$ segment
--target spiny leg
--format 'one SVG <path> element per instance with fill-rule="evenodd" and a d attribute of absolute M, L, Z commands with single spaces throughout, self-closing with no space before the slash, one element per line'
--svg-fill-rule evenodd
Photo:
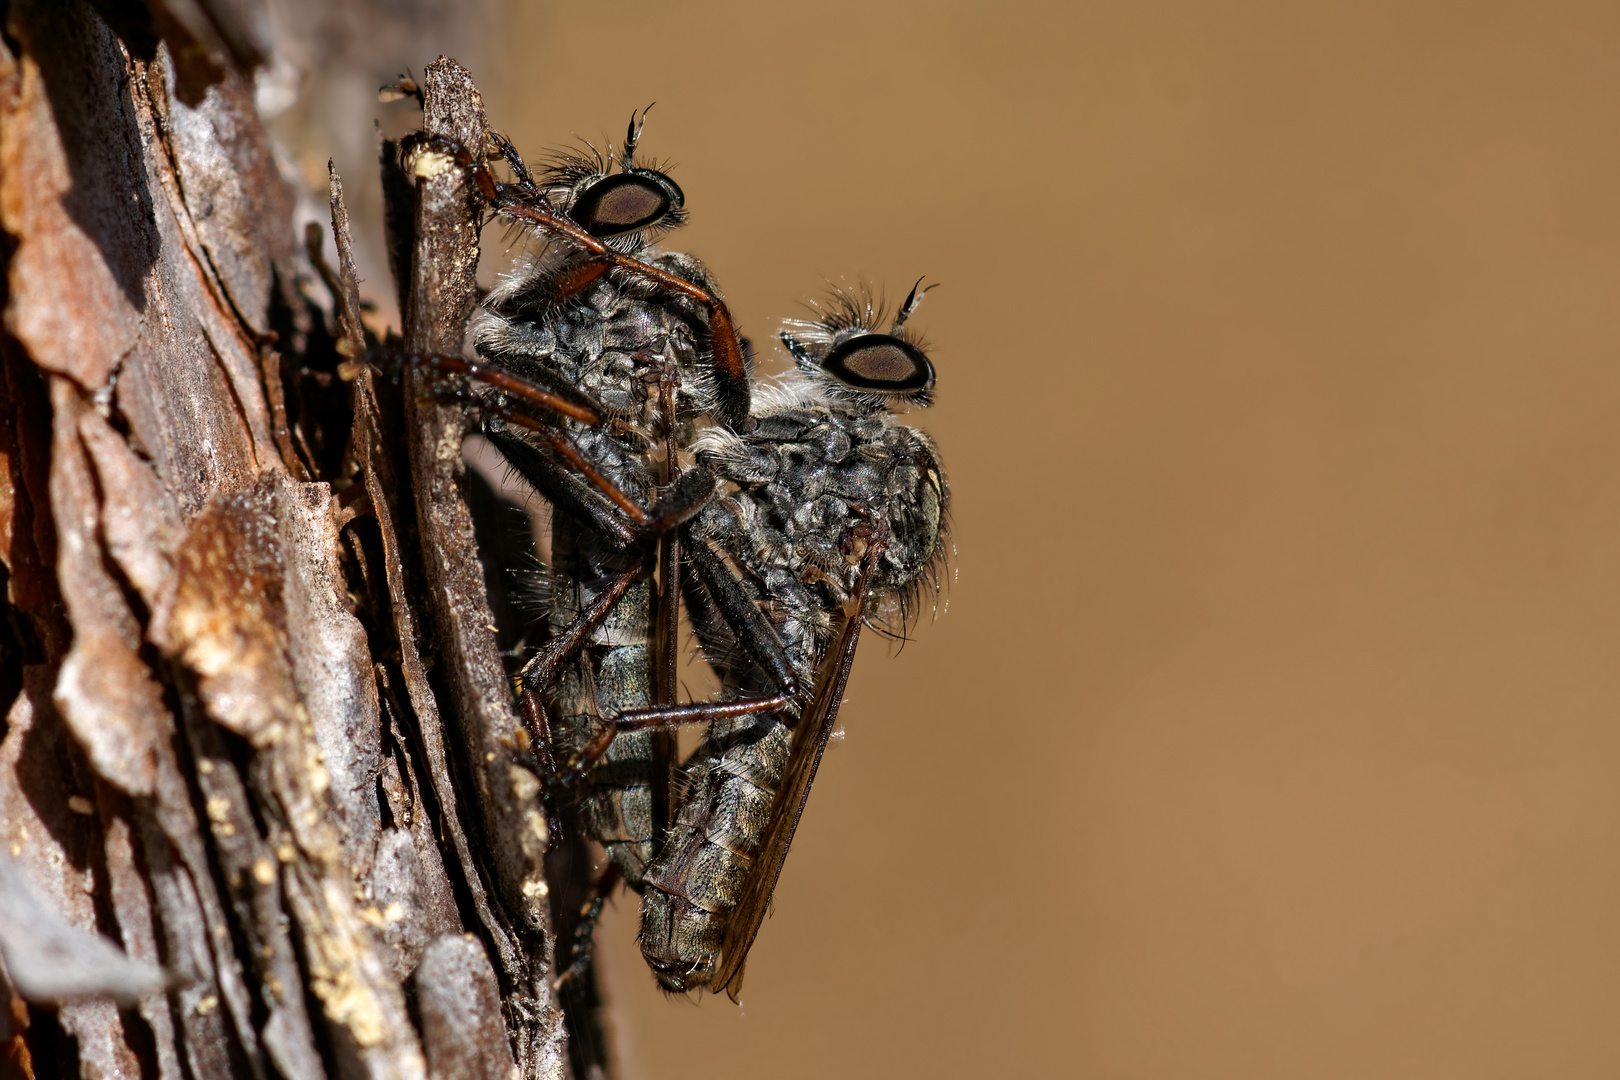
<path fill-rule="evenodd" d="M 434 393 L 443 402 L 464 402 L 510 425 L 531 432 L 627 518 L 630 526 L 607 529 L 624 546 L 642 537 L 668 532 L 698 511 L 713 492 L 713 475 L 690 469 L 673 489 L 651 509 L 642 506 L 556 426 L 551 416 L 536 415 L 541 409 L 597 428 L 605 422 L 602 411 L 579 392 L 563 393 L 484 362 L 443 355 L 398 354 L 378 352 L 367 357 L 380 367 L 411 368 L 427 372 L 435 381 Z M 462 376 L 495 388 L 504 396 L 497 398 L 479 398 L 468 389 L 450 382 L 444 376 Z"/>
<path fill-rule="evenodd" d="M 403 370 L 407 368 L 426 372 L 440 386 L 450 386 L 445 376 L 462 376 L 498 390 L 527 406 L 545 410 L 547 415 L 560 415 L 592 427 L 600 426 L 605 420 L 602 410 L 581 392 L 544 386 L 483 361 L 441 354 L 415 354 L 376 349 L 366 353 L 366 360 L 379 368 Z"/>
<path fill-rule="evenodd" d="M 547 641 L 545 645 L 523 665 L 520 674 L 525 695 L 536 696 L 547 686 L 563 664 L 576 655 L 587 642 L 590 634 L 607 616 L 618 601 L 643 573 L 643 567 L 635 566 L 614 578 L 610 585 L 581 609 L 567 627 Z"/>
<path fill-rule="evenodd" d="M 567 785 L 577 782 L 602 758 L 618 733 L 641 730 L 673 731 L 679 727 L 778 711 L 791 705 L 799 690 L 798 678 L 772 627 L 737 577 L 705 538 L 697 537 L 687 546 L 690 556 L 689 563 L 706 588 L 738 642 L 768 675 L 778 692 L 761 698 L 656 705 L 651 707 L 626 710 L 607 718 L 591 739 L 554 777 L 554 784 Z"/>
<path fill-rule="evenodd" d="M 618 252 L 567 219 L 548 210 L 520 204 L 500 207 L 506 216 L 549 231 L 582 248 L 592 258 L 575 265 L 558 278 L 554 286 L 560 298 L 571 297 L 607 273 L 615 270 L 668 293 L 685 298 L 703 307 L 708 317 L 710 355 L 716 390 L 715 418 L 727 426 L 738 426 L 746 419 L 751 404 L 746 362 L 729 309 L 721 299 L 705 289 L 668 272 Z"/>
<path fill-rule="evenodd" d="M 750 404 L 747 359 L 727 305 L 710 290 L 623 253 L 554 209 L 523 172 L 517 185 L 501 185 L 485 162 L 465 147 L 439 136 L 422 136 L 408 141 L 406 153 L 435 152 L 450 157 L 456 164 L 468 169 L 483 196 L 501 215 L 567 242 L 588 257 L 564 270 L 550 285 L 557 300 L 575 295 L 612 270 L 671 296 L 682 298 L 703 308 L 708 318 L 710 361 L 713 371 L 718 402 L 715 409 L 716 419 L 728 426 L 739 426 L 748 415 Z M 503 138 L 490 136 L 510 162 L 517 156 Z"/>
<path fill-rule="evenodd" d="M 551 783 L 558 788 L 578 783 L 605 754 L 617 734 L 640 730 L 673 731 L 679 727 L 778 711 L 791 705 L 800 688 L 790 660 L 762 612 L 731 569 L 703 537 L 695 537 L 687 547 L 691 555 L 690 564 L 703 583 L 740 645 L 758 662 L 777 689 L 777 693 L 762 698 L 656 705 L 651 707 L 626 710 L 607 718 L 588 743 L 554 774 Z"/>
<path fill-rule="evenodd" d="M 550 782 L 557 788 L 565 788 L 579 781 L 602 758 L 617 735 L 640 730 L 657 730 L 672 731 L 680 727 L 777 711 L 792 703 L 792 695 L 778 694 L 769 697 L 754 699 L 692 703 L 627 710 L 604 720 L 603 725 L 586 745 Z"/>
<path fill-rule="evenodd" d="M 714 493 L 714 478 L 705 470 L 691 469 L 648 511 L 590 459 L 550 421 L 521 410 L 520 406 L 550 411 L 593 426 L 603 422 L 601 412 L 582 395 L 562 394 L 487 364 L 459 357 L 375 352 L 367 357 L 379 366 L 426 371 L 435 382 L 434 392 L 441 400 L 466 401 L 512 425 L 535 433 L 568 468 L 547 459 L 522 440 L 495 435 L 496 444 L 516 469 L 555 501 L 556 492 L 573 489 L 573 497 L 563 500 L 623 546 L 658 535 L 668 535 L 705 505 Z M 555 638 L 525 665 L 521 681 L 520 710 L 538 767 L 551 779 L 550 790 L 576 782 L 584 769 L 571 769 L 559 776 L 540 694 L 563 664 L 580 654 L 590 635 L 644 570 L 637 566 L 618 577 Z M 444 381 L 447 375 L 479 380 L 501 391 L 503 399 L 475 398 L 465 386 Z M 585 494 L 593 490 L 619 511 L 617 515 Z M 605 744 L 589 758 L 592 763 L 606 751 Z"/>

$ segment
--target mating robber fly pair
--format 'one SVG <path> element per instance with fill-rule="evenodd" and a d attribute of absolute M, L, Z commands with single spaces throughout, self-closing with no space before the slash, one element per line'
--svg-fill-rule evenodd
<path fill-rule="evenodd" d="M 708 270 L 694 257 L 653 246 L 685 220 L 684 195 L 664 171 L 635 159 L 641 125 L 634 116 L 619 154 L 566 155 L 535 176 L 505 139 L 489 136 L 513 177 L 501 183 L 479 155 L 427 138 L 416 146 L 450 153 L 468 170 L 496 215 L 548 241 L 490 293 L 470 329 L 479 360 L 429 359 L 446 376 L 469 375 L 481 388 L 441 392 L 476 405 L 484 434 L 553 508 L 549 636 L 517 678 L 527 734 L 554 802 L 609 859 L 592 916 L 617 877 L 643 898 L 640 949 L 666 990 L 740 991 L 744 962 L 764 916 L 837 714 L 863 625 L 902 634 L 943 564 L 948 493 L 937 450 L 925 433 L 897 422 L 896 410 L 930 404 L 935 371 L 907 323 L 927 290 L 914 287 L 891 321 L 866 293 L 835 292 L 814 320 L 789 322 L 779 337 L 796 370 L 773 384 L 751 385 L 751 357 Z M 702 654 L 721 681 L 714 701 L 677 703 L 675 678 L 682 601 Z M 676 768 L 674 730 L 706 723 L 702 744 Z"/>

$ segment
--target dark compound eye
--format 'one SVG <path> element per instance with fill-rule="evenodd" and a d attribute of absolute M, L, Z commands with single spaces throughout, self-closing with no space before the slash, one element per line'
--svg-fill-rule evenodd
<path fill-rule="evenodd" d="M 921 351 L 899 338 L 887 335 L 871 334 L 854 338 L 834 348 L 822 363 L 822 369 L 853 388 L 881 392 L 905 392 L 932 388 L 935 376 L 931 363 Z"/>
<path fill-rule="evenodd" d="M 679 188 L 663 174 L 649 172 L 619 173 L 605 178 L 586 189 L 569 212 L 569 216 L 595 237 L 608 238 L 638 231 L 655 225 L 673 210 L 680 206 L 684 198 Z"/>

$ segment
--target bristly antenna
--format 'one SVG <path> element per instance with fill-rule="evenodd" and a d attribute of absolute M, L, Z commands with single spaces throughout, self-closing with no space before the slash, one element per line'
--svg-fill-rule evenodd
<path fill-rule="evenodd" d="M 627 132 L 621 155 L 620 170 L 625 173 L 635 168 L 634 160 L 635 150 L 646 119 L 647 114 L 657 102 L 653 102 L 641 110 L 639 123 L 635 111 L 633 111 L 627 128 Z"/>
<path fill-rule="evenodd" d="M 906 299 L 897 312 L 890 331 L 891 334 L 898 334 L 908 319 L 920 304 L 928 292 L 938 287 L 938 283 L 919 289 L 924 279 L 920 277 L 913 286 Z"/>

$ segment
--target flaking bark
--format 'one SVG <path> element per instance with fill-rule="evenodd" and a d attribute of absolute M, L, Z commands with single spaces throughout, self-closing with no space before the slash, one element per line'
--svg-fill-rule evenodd
<path fill-rule="evenodd" d="M 562 1021 L 550 994 L 544 821 L 535 777 L 516 763 L 509 687 L 494 642 L 460 470 L 461 410 L 437 404 L 425 383 L 338 375 L 366 347 L 339 178 L 331 191 L 340 265 L 321 277 L 297 255 L 288 189 L 253 104 L 251 65 L 264 59 L 249 3 L 93 4 L 80 0 L 14 0 L 0 7 L 0 255 L 5 259 L 0 391 L 0 569 L 6 589 L 0 637 L 0 884 L 34 901 L 9 906 L 0 931 L 0 1067 L 24 1076 L 283 1077 L 561 1076 Z M 478 207 L 459 170 L 417 165 L 414 181 L 392 176 L 396 250 L 405 253 L 406 346 L 454 354 L 475 297 Z M 425 76 L 426 126 L 475 148 L 483 138 L 482 106 L 465 70 L 442 59 Z"/>

